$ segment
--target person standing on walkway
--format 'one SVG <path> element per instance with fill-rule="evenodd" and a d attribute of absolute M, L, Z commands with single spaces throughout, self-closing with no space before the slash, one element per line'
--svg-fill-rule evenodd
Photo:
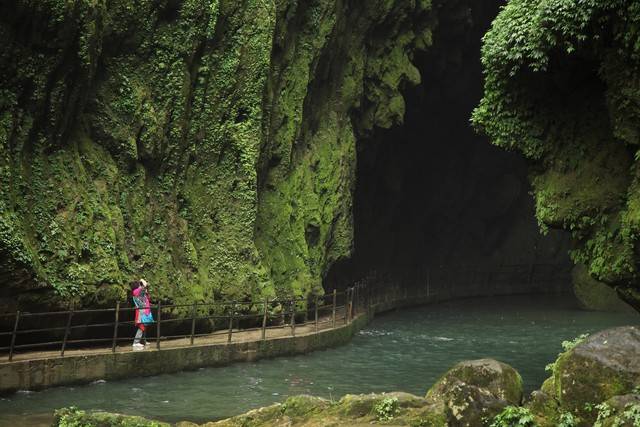
<path fill-rule="evenodd" d="M 144 350 L 146 345 L 146 329 L 147 325 L 154 322 L 152 314 L 151 315 L 150 300 L 148 290 L 148 284 L 144 278 L 131 283 L 133 301 L 136 307 L 135 314 L 135 324 L 137 329 L 132 347 L 134 351 Z"/>

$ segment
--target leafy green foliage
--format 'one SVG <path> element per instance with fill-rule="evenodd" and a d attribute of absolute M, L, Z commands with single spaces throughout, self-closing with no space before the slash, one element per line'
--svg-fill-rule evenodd
<path fill-rule="evenodd" d="M 560 414 L 560 415 L 557 427 L 577 427 L 579 424 L 579 417 L 574 416 L 572 413 L 568 412 L 564 412 Z"/>
<path fill-rule="evenodd" d="M 614 427 L 633 426 L 633 427 L 640 426 L 640 405 L 636 404 L 628 404 L 621 410 L 613 408 L 605 402 L 594 406 L 597 411 L 597 418 L 594 424 L 594 427 L 602 427 L 606 425 Z"/>
<path fill-rule="evenodd" d="M 585 264 L 595 279 L 624 288 L 636 290 L 638 260 L 634 250 L 640 233 L 640 194 L 637 159 L 633 155 L 638 140 L 640 111 L 630 106 L 640 103 L 640 85 L 634 76 L 640 63 L 640 46 L 636 32 L 640 25 L 640 4 L 627 0 L 600 1 L 596 0 L 512 0 L 506 4 L 483 39 L 482 59 L 485 75 L 484 96 L 472 116 L 473 126 L 488 135 L 494 145 L 510 150 L 518 150 L 532 161 L 531 179 L 536 200 L 536 215 L 543 233 L 550 227 L 566 229 L 572 233 L 576 246 L 571 255 L 576 262 Z"/>
<path fill-rule="evenodd" d="M 489 427 L 534 427 L 535 424 L 533 415 L 528 408 L 513 406 L 507 406 L 497 415 L 493 419 Z"/>
<path fill-rule="evenodd" d="M 568 340 L 562 341 L 561 345 L 564 351 L 558 354 L 558 358 L 562 356 L 564 353 L 568 352 L 584 341 L 588 338 L 589 334 L 585 333 L 580 335 L 572 340 Z M 551 372 L 555 369 L 556 362 L 553 362 L 545 366 L 545 370 Z"/>
<path fill-rule="evenodd" d="M 388 421 L 394 418 L 399 412 L 398 403 L 398 399 L 395 397 L 388 397 L 383 399 L 379 402 L 373 407 L 373 412 L 376 417 L 378 421 Z"/>
<path fill-rule="evenodd" d="M 430 45 L 431 2 L 377 0 L 347 14 L 327 0 L 308 2 L 257 0 L 222 2 L 217 0 L 139 1 L 133 7 L 131 1 L 11 0 L 0 7 L 8 17 L 0 26 L 4 43 L 0 55 L 0 286 L 41 287 L 38 304 L 105 304 L 125 298 L 127 280 L 144 275 L 154 287 L 154 297 L 181 302 L 233 298 L 320 294 L 321 277 L 333 262 L 350 254 L 352 243 L 351 194 L 354 180 L 356 132 L 401 122 L 405 106 L 400 91 L 405 82 L 418 83 L 420 75 L 412 63 L 412 51 Z M 10 17 L 34 21 L 33 39 L 26 40 Z"/>
<path fill-rule="evenodd" d="M 610 417 L 615 414 L 615 409 L 605 402 L 595 405 L 594 409 L 597 411 L 597 418 L 595 424 L 594 422 L 594 427 L 601 427 L 604 420 Z"/>

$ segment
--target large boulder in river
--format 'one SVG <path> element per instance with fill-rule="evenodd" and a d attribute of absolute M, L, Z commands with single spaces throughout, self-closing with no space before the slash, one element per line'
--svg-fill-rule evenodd
<path fill-rule="evenodd" d="M 640 328 L 632 326 L 608 329 L 592 335 L 559 357 L 555 364 L 553 375 L 553 382 L 555 389 L 555 395 L 563 410 L 574 412 L 588 420 L 594 415 L 585 409 L 585 404 L 598 404 L 616 396 L 630 393 L 640 385 Z"/>
<path fill-rule="evenodd" d="M 437 381 L 427 393 L 426 398 L 433 404 L 441 404 L 445 409 L 449 426 L 474 426 L 483 425 L 485 419 L 493 417 L 508 405 L 520 405 L 523 395 L 522 380 L 517 371 L 507 364 L 491 359 L 478 359 L 480 360 L 463 361 L 454 366 Z"/>

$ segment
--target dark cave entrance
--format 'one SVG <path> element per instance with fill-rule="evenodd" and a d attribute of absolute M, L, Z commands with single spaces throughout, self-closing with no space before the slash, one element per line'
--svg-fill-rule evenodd
<path fill-rule="evenodd" d="M 475 270 L 513 271 L 516 276 L 503 275 L 504 285 L 486 293 L 506 293 L 514 280 L 523 282 L 521 271 L 534 264 L 540 264 L 537 289 L 522 283 L 512 289 L 515 294 L 533 289 L 543 291 L 552 289 L 543 283 L 545 274 L 557 281 L 553 289 L 563 286 L 568 290 L 571 263 L 568 257 L 569 241 L 565 232 L 551 232 L 546 236 L 540 235 L 534 215 L 534 204 L 527 179 L 527 162 L 518 154 L 504 151 L 489 144 L 486 137 L 476 134 L 470 125 L 469 119 L 482 94 L 482 74 L 480 62 L 481 38 L 498 12 L 501 2 L 486 0 L 478 2 L 447 2 L 438 6 L 439 24 L 435 33 L 433 47 L 414 60 L 422 75 L 422 85 L 405 90 L 406 113 L 404 125 L 387 130 L 378 130 L 371 137 L 358 139 L 356 188 L 354 199 L 354 251 L 351 258 L 334 264 L 325 279 L 325 289 L 341 288 L 372 274 L 387 285 L 408 288 L 422 286 L 430 269 Z M 477 283 L 475 294 L 482 294 L 482 283 Z"/>

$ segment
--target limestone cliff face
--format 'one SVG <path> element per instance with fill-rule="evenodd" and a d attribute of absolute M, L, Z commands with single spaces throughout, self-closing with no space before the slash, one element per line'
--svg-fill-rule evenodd
<path fill-rule="evenodd" d="M 349 255 L 352 244 L 352 190 L 355 166 L 355 139 L 376 127 L 388 127 L 402 120 L 405 105 L 400 91 L 405 84 L 419 82 L 419 72 L 411 63 L 414 50 L 427 48 L 435 21 L 429 0 L 375 0 L 364 2 L 345 0 L 9 0 L 0 4 L 0 242 L 0 305 L 58 304 L 62 302 L 101 303 L 122 298 L 127 281 L 142 274 L 154 285 L 158 296 L 180 302 L 224 297 L 266 296 L 320 292 L 321 277 L 333 261 Z"/>
<path fill-rule="evenodd" d="M 551 2 L 536 0 L 511 0 L 501 12 L 484 39 L 483 60 L 486 77 L 484 98 L 474 113 L 473 120 L 498 146 L 523 152 L 531 162 L 531 178 L 536 200 L 536 214 L 542 228 L 553 227 L 571 231 L 575 245 L 572 256 L 576 262 L 587 265 L 591 276 L 612 285 L 625 300 L 640 310 L 640 279 L 638 273 L 640 258 L 640 168 L 638 147 L 640 136 L 640 4 L 629 0 L 597 1 L 556 0 Z"/>

